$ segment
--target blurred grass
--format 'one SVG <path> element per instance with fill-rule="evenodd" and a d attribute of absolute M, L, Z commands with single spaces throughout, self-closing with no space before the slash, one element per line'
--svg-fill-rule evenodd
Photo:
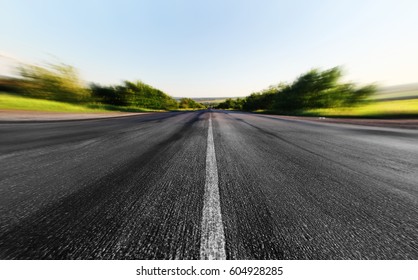
<path fill-rule="evenodd" d="M 407 100 L 400 100 L 382 101 L 368 102 L 356 107 L 342 108 L 310 109 L 312 110 L 299 111 L 290 113 L 286 112 L 279 112 L 263 110 L 257 110 L 256 113 L 278 114 L 299 116 L 332 117 L 337 117 L 344 118 L 342 117 L 361 118 L 418 118 L 418 99 L 409 99 Z"/>
<path fill-rule="evenodd" d="M 19 96 L 0 92 L 0 109 L 15 110 L 45 111 L 50 112 L 71 112 L 90 113 L 109 112 L 114 111 L 125 112 L 154 112 L 159 110 L 143 109 L 143 108 L 107 105 L 90 103 L 90 104 L 79 105 L 62 102 L 46 100 L 37 99 Z"/>
<path fill-rule="evenodd" d="M 336 108 L 318 109 L 308 110 L 302 113 L 302 115 L 337 117 L 373 117 L 377 118 L 382 117 L 382 118 L 399 117 L 418 117 L 418 99 L 411 99 L 405 100 L 382 101 L 366 103 L 366 104 L 355 107 L 349 108 Z"/>
<path fill-rule="evenodd" d="M 351 108 L 338 108 L 316 109 L 293 113 L 295 115 L 314 116 L 337 117 L 361 117 L 380 118 L 403 117 L 418 117 L 418 99 L 409 99 L 407 100 L 379 101 L 366 103 L 363 105 Z M 99 104 L 92 103 L 83 105 L 78 105 L 62 102 L 37 99 L 19 96 L 0 92 L 0 109 L 17 110 L 45 111 L 54 112 L 77 112 L 86 113 L 113 112 L 117 111 L 122 112 L 154 112 L 159 110 L 155 110 L 125 106 L 119 106 Z M 258 113 L 281 113 L 279 112 L 270 112 L 263 110 L 259 110 Z"/>
<path fill-rule="evenodd" d="M 165 112 L 166 110 L 149 109 L 131 106 L 120 106 L 104 104 L 96 103 L 91 103 L 86 105 L 87 108 L 94 110 L 107 111 L 130 112 Z"/>

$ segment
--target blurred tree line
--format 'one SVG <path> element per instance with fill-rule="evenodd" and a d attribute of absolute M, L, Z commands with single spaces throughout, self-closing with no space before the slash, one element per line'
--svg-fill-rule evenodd
<path fill-rule="evenodd" d="M 336 67 L 322 71 L 314 69 L 302 75 L 290 84 L 278 84 L 260 92 L 252 93 L 249 97 L 234 99 L 229 99 L 219 104 L 217 108 L 222 109 L 232 109 L 249 111 L 262 110 L 267 110 L 285 113 L 290 113 L 312 109 L 327 108 L 349 107 L 354 106 L 362 102 L 368 97 L 377 91 L 375 85 L 369 85 L 359 88 L 351 83 L 341 83 L 342 73 L 340 68 Z"/>
<path fill-rule="evenodd" d="M 17 94 L 33 98 L 52 100 L 75 103 L 86 101 L 89 97 L 89 93 L 87 88 L 79 78 L 77 71 L 71 66 L 63 64 L 50 64 L 46 67 L 43 67 L 31 65 L 25 65 L 18 67 L 19 78 L 9 78 L 5 77 L 0 79 L 0 90 Z"/>
<path fill-rule="evenodd" d="M 218 104 L 217 107 L 219 109 L 228 109 L 239 110 L 243 110 L 243 105 L 244 99 L 242 98 L 238 98 L 234 99 L 230 98 L 228 98 L 223 102 Z"/>
<path fill-rule="evenodd" d="M 179 103 L 173 98 L 162 91 L 140 81 L 125 81 L 118 85 L 104 86 L 97 84 L 86 85 L 79 77 L 78 73 L 74 67 L 64 64 L 49 64 L 45 67 L 29 65 L 23 65 L 18 68 L 19 78 L 0 77 L 0 91 L 3 91 L 29 97 L 34 98 L 81 104 L 90 104 L 95 103 L 107 105 L 154 109 L 170 110 L 179 108 L 206 108 L 202 104 L 198 103 L 191 99 L 187 98 L 182 98 Z"/>
<path fill-rule="evenodd" d="M 139 81 L 132 82 L 128 81 L 124 81 L 121 85 L 111 86 L 103 86 L 95 84 L 91 84 L 91 97 L 97 102 L 104 104 L 120 106 L 131 106 L 140 108 L 159 109 L 169 110 L 178 108 L 178 104 L 176 100 L 171 97 L 160 90 L 156 89 L 151 86 Z"/>

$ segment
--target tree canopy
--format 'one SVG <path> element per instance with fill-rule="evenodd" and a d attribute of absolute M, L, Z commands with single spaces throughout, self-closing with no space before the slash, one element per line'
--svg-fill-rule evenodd
<path fill-rule="evenodd" d="M 179 108 L 184 109 L 202 109 L 206 107 L 203 104 L 199 103 L 194 100 L 190 98 L 181 98 L 179 102 Z"/>

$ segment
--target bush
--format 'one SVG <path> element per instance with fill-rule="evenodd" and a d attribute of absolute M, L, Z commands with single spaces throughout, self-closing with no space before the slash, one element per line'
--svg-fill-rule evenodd
<path fill-rule="evenodd" d="M 161 110 L 178 109 L 177 101 L 160 90 L 139 81 L 124 81 L 122 84 L 113 86 L 103 86 L 93 83 L 89 87 L 85 86 L 74 67 L 64 64 L 49 64 L 44 67 L 29 65 L 23 65 L 17 68 L 21 78 L 16 78 L 0 77 L 0 90 L 34 98 L 73 103 L 88 103 L 95 102 L 101 104 L 115 106 L 125 106 Z M 194 101 L 193 107 L 202 106 Z"/>
<path fill-rule="evenodd" d="M 20 66 L 19 70 L 25 84 L 24 88 L 22 90 L 22 94 L 35 98 L 75 103 L 76 102 L 86 102 L 90 100 L 90 91 L 84 85 L 74 67 L 64 64 L 50 64 L 46 67 L 44 67 L 29 65 Z"/>
<path fill-rule="evenodd" d="M 240 98 L 232 99 L 233 98 L 228 98 L 223 102 L 219 103 L 216 108 L 221 109 L 226 109 L 241 110 L 243 109 L 244 99 Z"/>
<path fill-rule="evenodd" d="M 375 87 L 370 85 L 362 88 L 356 89 L 355 85 L 350 83 L 343 84 L 339 82 L 342 76 L 341 70 L 337 67 L 322 71 L 315 69 L 310 71 L 300 76 L 296 81 L 280 90 L 276 93 L 273 108 L 280 111 L 291 111 L 315 109 L 326 108 L 332 108 L 354 106 L 375 92 Z"/>
<path fill-rule="evenodd" d="M 231 109 L 251 111 L 260 110 L 271 110 L 279 112 L 295 112 L 313 109 L 330 108 L 347 107 L 354 106 L 362 102 L 376 91 L 376 87 L 372 85 L 358 88 L 353 84 L 340 82 L 342 75 L 340 68 L 337 67 L 322 71 L 314 69 L 302 75 L 291 84 L 280 84 L 276 86 L 272 86 L 267 89 L 260 92 L 253 93 L 242 100 L 236 100 L 228 99 L 217 107 L 221 109 Z"/>
<path fill-rule="evenodd" d="M 128 94 L 124 91 L 122 87 L 106 86 L 101 86 L 96 84 L 92 84 L 91 87 L 92 97 L 96 102 L 104 104 L 119 106 L 127 106 L 130 104 Z"/>
<path fill-rule="evenodd" d="M 190 98 L 181 98 L 179 102 L 179 108 L 184 109 L 200 109 L 207 108 L 202 104 L 197 102 Z"/>
<path fill-rule="evenodd" d="M 178 108 L 178 103 L 174 99 L 163 92 L 139 81 L 132 82 L 128 81 L 124 81 L 122 85 L 112 86 L 101 86 L 93 83 L 91 86 L 92 95 L 95 101 L 104 104 L 120 106 L 130 106 L 142 108 L 171 110 Z"/>

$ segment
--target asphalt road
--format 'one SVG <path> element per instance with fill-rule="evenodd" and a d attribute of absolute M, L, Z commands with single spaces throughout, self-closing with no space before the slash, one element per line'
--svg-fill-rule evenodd
<path fill-rule="evenodd" d="M 418 259 L 418 130 L 321 123 L 270 116 L 218 111 L 164 113 L 96 120 L 43 122 L 0 123 L 0 259 L 198 259 L 208 257 L 203 252 L 215 251 L 211 257 L 233 259 Z"/>

